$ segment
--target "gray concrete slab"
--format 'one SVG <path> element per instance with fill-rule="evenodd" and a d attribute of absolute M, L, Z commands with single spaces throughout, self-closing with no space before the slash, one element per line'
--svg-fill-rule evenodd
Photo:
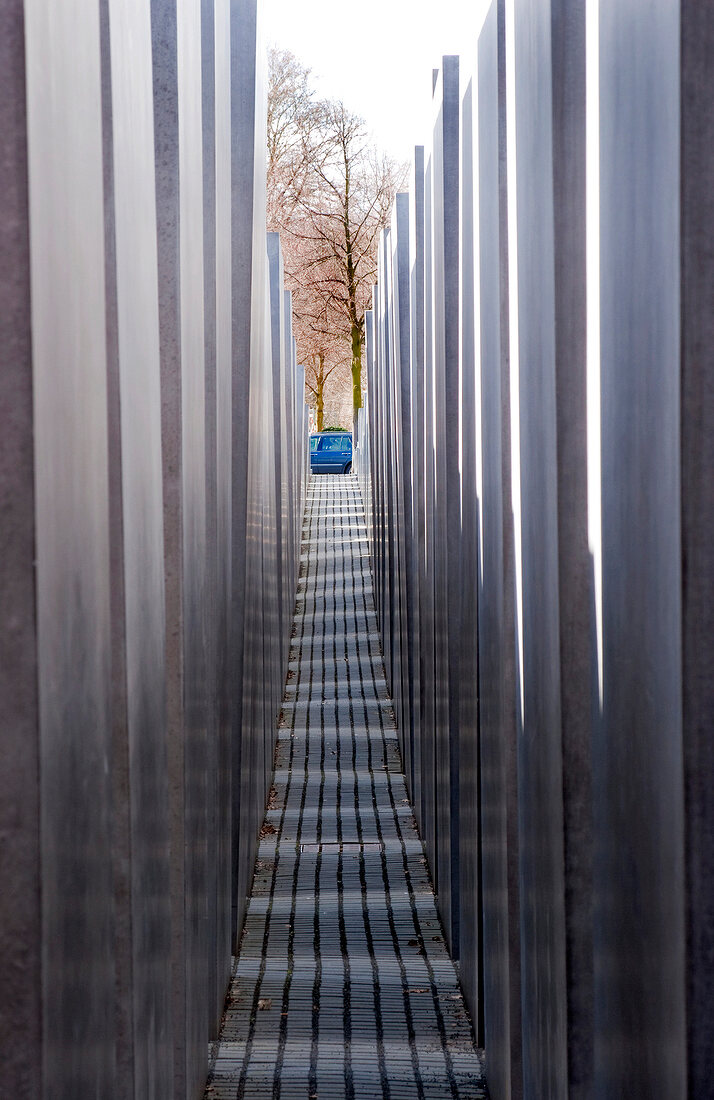
<path fill-rule="evenodd" d="M 506 220 L 506 156 L 503 7 L 493 3 L 487 14 L 478 44 L 478 171 L 480 362 L 481 447 L 482 477 L 480 508 L 482 542 L 479 593 L 479 693 L 484 961 L 483 1017 L 489 1079 L 494 1098 L 522 1097 L 520 1021 L 521 1014 L 517 810 L 517 792 L 514 637 L 513 522 L 511 507 L 507 225 Z"/>
<path fill-rule="evenodd" d="M 593 769 L 594 831 L 595 1097 L 630 1089 L 644 1095 L 659 1091 L 675 1099 L 686 1095 L 684 832 L 682 712 L 681 412 L 679 359 L 681 346 L 680 247 L 680 5 L 668 2 L 646 12 L 638 2 L 619 4 L 606 0 L 600 5 L 600 357 L 602 520 L 602 612 L 601 715 L 594 734 Z M 635 47 L 639 64 L 631 65 Z"/>
<path fill-rule="evenodd" d="M 208 1016 L 209 1034 L 214 1038 L 221 1013 L 223 988 L 226 975 L 226 955 L 218 958 L 219 914 L 223 909 L 219 901 L 220 852 L 219 823 L 221 819 L 220 802 L 219 709 L 221 705 L 218 676 L 219 670 L 218 652 L 221 624 L 217 606 L 219 555 L 218 541 L 217 352 L 217 242 L 216 144 L 217 140 L 216 17 L 219 13 L 213 0 L 201 0 L 201 77 L 203 217 L 204 298 L 205 450 L 206 563 L 205 626 L 206 767 L 207 814 L 206 829 L 206 865 L 208 961 Z M 229 90 L 222 86 L 221 93 L 225 95 Z"/>
<path fill-rule="evenodd" d="M 567 1026 L 564 889 L 563 806 L 557 518 L 558 514 L 555 367 L 555 313 L 553 211 L 553 143 L 551 22 L 549 5 L 517 0 L 506 8 L 506 66 L 513 66 L 513 95 L 508 106 L 509 146 L 508 174 L 510 294 L 509 298 L 513 500 L 516 597 L 519 857 L 521 921 L 522 1039 L 524 1095 L 567 1096 Z"/>
<path fill-rule="evenodd" d="M 272 387 L 265 242 L 264 141 L 266 94 L 254 5 L 195 0 L 188 4 L 103 1 L 47 11 L 38 3 L 2 3 L 2 214 L 2 406 L 6 419 L 0 463 L 3 549 L 3 739 L 11 765 L 2 779 L 2 944 L 4 955 L 0 1091 L 36 1096 L 194 1097 L 204 1087 L 207 1039 L 215 1035 L 231 961 L 233 719 L 242 730 L 232 699 L 246 618 L 233 604 L 233 546 L 239 547 L 252 569 L 250 719 L 245 725 L 250 773 L 241 775 L 249 812 L 240 853 L 248 880 L 272 768 L 273 743 L 288 647 L 279 634 L 292 600 L 297 549 L 277 527 L 288 511 L 302 513 L 306 467 L 304 381 L 288 331 L 289 296 L 278 290 L 286 333 L 277 386 Z M 292 437 L 299 464 L 285 452 L 279 479 L 263 441 L 271 436 L 273 392 L 279 402 L 281 444 L 287 448 L 293 414 L 300 427 Z M 276 596 L 278 577 L 289 578 L 282 610 Z M 248 498 L 252 539 L 245 557 Z"/>
<path fill-rule="evenodd" d="M 269 232 L 267 239 L 270 287 L 269 294 L 269 304 L 271 325 L 271 355 L 273 390 L 273 422 L 271 436 L 273 443 L 276 511 L 275 515 L 277 544 L 280 552 L 280 560 L 276 571 L 278 626 L 278 635 L 280 642 L 279 666 L 282 674 L 284 671 L 288 644 L 285 601 L 288 578 L 284 569 L 282 549 L 287 521 L 284 506 L 285 490 L 289 468 L 287 450 L 287 414 L 286 399 L 287 385 L 286 372 L 287 366 L 284 292 L 283 288 L 284 274 L 282 253 L 279 234 Z"/>
<path fill-rule="evenodd" d="M 433 434 L 434 412 L 434 386 L 432 338 L 433 320 L 432 220 L 433 216 L 433 193 L 431 157 L 427 156 L 424 171 L 423 212 L 423 283 L 424 429 L 424 574 L 420 581 L 420 624 L 422 635 L 424 694 L 422 757 L 423 793 L 423 819 L 421 828 L 432 876 L 438 884 L 437 810 L 436 775 L 437 761 L 436 728 L 435 623 L 434 531 L 435 515 L 435 459 Z"/>
<path fill-rule="evenodd" d="M 154 161 L 154 123 L 150 18 L 147 7 L 108 3 L 102 23 L 106 260 L 110 517 L 112 580 L 112 683 L 115 924 L 118 1014 L 117 1071 L 122 1096 L 156 1096 L 173 1088 L 173 1046 L 170 965 L 171 941 L 168 760 L 166 705 L 164 553 L 157 233 Z M 124 78 L 129 66 L 134 79 Z"/>
<path fill-rule="evenodd" d="M 434 383 L 433 443 L 435 468 L 434 559 L 434 605 L 437 859 L 436 883 L 448 940 L 455 957 L 459 955 L 459 752 L 459 665 L 462 641 L 460 635 L 462 593 L 460 573 L 461 495 L 459 464 L 459 322 L 460 280 L 459 259 L 460 119 L 459 58 L 444 56 L 434 91 L 432 165 L 433 201 L 432 232 L 433 309 L 432 364 Z"/>
<path fill-rule="evenodd" d="M 209 1034 L 206 974 L 208 963 L 207 886 L 206 723 L 204 621 L 206 590 L 206 508 L 203 164 L 200 6 L 190 5 L 178 12 L 169 4 L 156 0 L 152 9 L 161 372 L 166 607 L 167 623 L 167 709 L 169 729 L 169 774 L 172 821 L 172 880 L 173 958 L 182 961 L 174 966 L 174 1089 L 176 1096 L 193 1096 L 200 1080 L 202 1055 Z"/>
<path fill-rule="evenodd" d="M 182 558 L 183 532 L 183 494 L 182 479 L 180 282 L 177 27 L 175 6 L 166 0 L 153 0 L 151 10 L 154 116 L 159 327 L 161 366 L 161 413 L 166 633 L 166 696 L 168 739 L 168 768 L 171 815 L 171 867 L 172 957 L 182 961 L 185 956 L 185 930 L 183 916 L 185 881 L 184 844 L 184 799 L 185 777 L 184 757 L 183 660 L 184 600 Z M 172 1010 L 174 1037 L 174 1090 L 179 1097 L 186 1097 L 186 997 L 183 961 L 172 969 Z"/>
<path fill-rule="evenodd" d="M 32 369 L 35 508 L 34 552 L 36 595 L 37 664 L 40 750 L 39 765 L 42 924 L 42 1089 L 59 1097 L 111 1093 L 115 1069 L 113 903 L 110 765 L 111 755 L 111 646 L 102 120 L 99 7 L 82 3 L 59 10 L 34 1 L 24 5 L 32 318 Z"/>
<path fill-rule="evenodd" d="M 461 104 L 460 173 L 460 285 L 459 413 L 461 425 L 459 454 L 460 482 L 459 578 L 461 582 L 459 630 L 453 642 L 454 673 L 458 673 L 457 715 L 459 746 L 459 890 L 455 902 L 459 909 L 460 957 L 465 990 L 478 1036 L 482 1036 L 481 874 L 479 679 L 478 597 L 480 573 L 480 529 L 479 498 L 482 493 L 481 427 L 480 418 L 480 276 L 475 217 L 478 210 L 478 117 L 474 110 L 474 79 L 469 79 Z"/>
<path fill-rule="evenodd" d="M 586 185 L 586 97 L 585 4 L 552 0 L 552 65 L 556 393 L 560 671 L 562 741 L 567 1009 L 568 1093 L 570 1100 L 585 1100 L 592 1095 L 593 1053 L 592 855 L 593 847 L 591 772 L 592 719 L 594 698 L 593 667 L 595 630 L 592 593 L 591 558 L 588 540 L 587 418 Z"/>
<path fill-rule="evenodd" d="M 222 1013 L 226 971 L 232 955 L 232 799 L 231 732 L 233 687 L 232 646 L 234 625 L 231 616 L 232 570 L 232 360 L 231 314 L 232 310 L 231 193 L 230 0 L 215 0 L 215 51 L 216 301 L 216 622 L 217 732 L 217 753 L 216 828 L 217 842 L 216 899 L 217 917 L 216 940 L 217 993 L 218 997 L 216 1024 Z"/>
<path fill-rule="evenodd" d="M 41 1002 L 40 817 L 38 781 L 40 762 L 35 573 L 35 506 L 28 185 L 24 21 L 23 0 L 5 0 L 0 6 L 0 186 L 4 197 L 0 214 L 0 249 L 6 259 L 0 271 L 0 345 L 5 349 L 0 380 L 0 414 L 5 425 L 0 444 L 0 476 L 1 542 L 0 602 L 4 610 L 4 627 L 0 635 L 0 720 L 5 765 L 0 771 L 0 829 L 6 840 L 0 848 L 0 949 L 6 964 L 0 972 L 0 1076 L 10 1095 L 41 1095 Z"/>
<path fill-rule="evenodd" d="M 400 648 L 402 653 L 399 708 L 397 713 L 400 730 L 405 772 L 410 793 L 414 787 L 414 723 L 418 721 L 418 671 L 415 667 L 416 637 L 415 611 L 416 597 L 416 544 L 414 540 L 412 505 L 411 428 L 412 419 L 411 400 L 411 367 L 409 225 L 409 195 L 399 193 L 395 199 L 391 231 L 392 247 L 391 263 L 394 274 L 394 383 L 396 414 L 395 425 L 398 515 L 400 519 L 399 554 L 401 582 L 400 589 L 400 619 L 401 625 Z"/>
<path fill-rule="evenodd" d="M 247 764 L 243 759 L 242 727 L 244 678 L 243 660 L 244 648 L 249 425 L 251 294 L 253 273 L 256 137 L 255 133 L 257 0 L 242 0 L 232 5 L 230 26 L 231 224 L 231 524 L 231 610 L 232 628 L 230 665 L 232 672 L 231 738 L 233 757 L 232 780 L 232 844 L 233 876 L 231 895 L 233 900 L 232 931 L 234 950 L 243 920 L 246 890 L 245 873 L 239 874 L 244 857 L 241 845 L 241 777 Z M 249 852 L 248 867 L 253 862 Z"/>
<path fill-rule="evenodd" d="M 420 828 L 424 828 L 424 784 L 422 750 L 425 708 L 424 689 L 424 657 L 422 641 L 422 585 L 425 575 L 425 487 L 424 398 L 424 148 L 418 145 L 414 152 L 414 163 L 410 181 L 409 222 L 410 296 L 410 341 L 411 487 L 412 537 L 414 541 L 414 602 L 412 610 L 412 643 L 414 647 L 413 752 L 413 786 L 410 792 Z"/>
<path fill-rule="evenodd" d="M 185 860 L 183 906 L 185 926 L 186 1095 L 193 1096 L 200 1073 L 200 1056 L 207 1043 L 209 1012 L 206 973 L 210 962 L 207 908 L 207 707 L 206 611 L 210 606 L 207 563 L 205 307 L 204 280 L 204 163 L 202 101 L 202 43 L 200 2 L 193 2 L 180 9 L 177 21 L 179 214 L 180 393 L 181 479 L 182 504 L 181 553 L 183 596 L 183 630 L 184 814 L 183 835 Z"/>
<path fill-rule="evenodd" d="M 681 99 L 681 272 L 682 330 L 681 375 L 682 429 L 681 449 L 683 581 L 682 598 L 683 686 L 683 731 L 685 775 L 687 890 L 687 999 L 689 1090 L 694 1095 L 705 1095 L 714 1076 L 714 1035 L 709 1022 L 714 1015 L 714 979 L 707 949 L 714 936 L 714 809 L 710 795 L 714 781 L 714 738 L 710 724 L 714 715 L 714 681 L 712 600 L 708 597 L 714 583 L 712 549 L 714 545 L 712 487 L 714 483 L 714 373 L 712 361 L 711 302 L 713 277 L 711 239 L 714 222 L 712 174 L 714 170 L 712 114 L 708 107 L 714 27 L 710 8 L 687 4 L 682 8 Z"/>

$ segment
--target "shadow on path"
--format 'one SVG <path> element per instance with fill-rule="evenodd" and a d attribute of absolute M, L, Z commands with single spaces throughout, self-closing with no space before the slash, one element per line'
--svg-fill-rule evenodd
<path fill-rule="evenodd" d="M 262 834 L 248 914 L 219 1042 L 215 1045 L 206 1096 L 218 1100 L 245 1098 L 431 1098 L 486 1098 L 483 1068 L 453 965 L 444 942 L 422 847 L 405 789 L 392 706 L 388 695 L 374 609 L 363 505 L 354 476 L 314 476 L 309 489 L 288 679 L 280 726 L 273 791 Z"/>

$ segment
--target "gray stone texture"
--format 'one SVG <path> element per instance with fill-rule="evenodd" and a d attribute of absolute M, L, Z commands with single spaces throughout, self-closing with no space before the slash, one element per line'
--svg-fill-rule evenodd
<path fill-rule="evenodd" d="M 442 73 L 434 72 L 436 135 L 426 167 L 423 209 L 418 180 L 411 197 L 412 483 L 417 486 L 414 535 L 423 561 L 419 573 L 420 732 L 414 741 L 416 811 L 437 885 L 441 917 L 453 935 L 453 902 L 459 910 L 462 975 L 478 1029 L 483 1021 L 491 1096 L 708 1095 L 711 1077 L 711 722 L 711 383 L 709 377 L 711 124 L 708 100 L 712 19 L 700 5 L 607 3 L 600 5 L 600 363 L 587 363 L 585 4 L 515 2 L 490 7 L 480 36 L 477 74 L 462 102 L 461 288 L 444 294 L 442 180 L 454 185 L 454 172 L 443 173 Z M 443 310 L 461 296 L 459 526 L 449 527 L 447 392 L 443 368 Z M 396 427 L 384 414 L 389 365 L 370 375 L 369 425 L 375 452 L 363 492 L 381 497 L 398 474 L 388 469 L 390 446 L 380 435 Z M 380 503 L 370 535 L 376 591 L 386 593 L 391 512 Z M 454 722 L 453 693 L 445 710 L 443 657 L 458 638 L 458 761 L 443 750 Z M 460 791 L 459 889 L 449 892 L 449 821 L 444 794 Z M 378 333 L 394 307 L 393 272 L 381 268 L 373 325 Z M 602 476 L 602 535 L 588 520 L 588 472 Z M 404 659 L 403 644 L 380 616 L 388 670 Z M 600 469 L 588 471 L 587 436 L 601 433 Z M 443 572 L 461 578 L 459 605 L 449 605 Z M 478 968 L 479 913 L 483 912 L 483 979 Z M 587 406 L 588 384 L 600 386 L 597 406 Z M 420 255 L 424 263 L 424 287 L 416 289 Z M 509 75 L 515 92 L 507 111 Z"/>
<path fill-rule="evenodd" d="M 247 531 L 246 522 L 248 475 L 248 432 L 250 372 L 251 292 L 253 269 L 256 135 L 255 131 L 257 10 L 255 0 L 240 0 L 231 9 L 230 39 L 231 215 L 231 296 L 232 307 L 231 418 L 232 574 L 231 608 L 234 631 L 232 636 L 230 666 L 233 691 L 231 714 L 232 768 L 232 854 L 233 870 L 231 892 L 233 906 L 232 925 L 233 947 L 235 951 L 244 915 L 247 871 L 240 873 L 245 858 L 240 838 L 243 761 L 242 727 L 244 678 L 243 670 Z"/>
<path fill-rule="evenodd" d="M 233 644 L 236 626 L 232 613 L 232 477 L 232 248 L 231 229 L 232 207 L 231 176 L 231 0 L 216 0 L 214 15 L 215 50 L 214 57 L 215 72 L 216 290 L 216 522 L 217 737 L 216 842 L 218 848 L 216 878 L 216 964 L 218 975 L 215 988 L 214 1029 L 222 1014 L 226 964 L 232 954 L 233 934 L 232 930 L 233 910 L 232 883 L 233 871 L 232 789 L 232 721 L 234 702 Z"/>
<path fill-rule="evenodd" d="M 686 1094 L 684 830 L 682 712 L 682 578 L 680 449 L 682 436 L 679 359 L 681 346 L 679 159 L 680 134 L 679 4 L 668 1 L 653 8 L 633 0 L 623 4 L 603 0 L 600 9 L 600 219 L 602 494 L 602 704 L 594 735 L 593 768 L 594 839 L 594 1023 L 595 1097 L 632 1091 L 643 1096 L 659 1092 L 675 1100 Z"/>
<path fill-rule="evenodd" d="M 102 34 L 105 194 L 110 520 L 112 580 L 112 681 L 115 939 L 118 998 L 117 1066 L 124 1095 L 159 1096 L 172 1087 L 173 1069 L 170 968 L 171 924 L 169 889 L 169 818 L 165 684 L 165 623 L 159 334 L 151 40 L 148 8 L 143 4 L 107 4 L 103 11 Z M 135 75 L 130 83 L 123 78 L 128 65 Z"/>
<path fill-rule="evenodd" d="M 201 71 L 203 219 L 204 359 L 206 561 L 205 632 L 206 762 L 206 891 L 208 1003 L 209 1035 L 214 1039 L 222 1011 L 224 954 L 218 951 L 219 913 L 223 911 L 222 899 L 219 895 L 219 882 L 223 882 L 220 864 L 221 856 L 219 834 L 221 817 L 219 720 L 220 700 L 218 686 L 218 648 L 221 644 L 221 624 L 218 614 L 218 570 L 221 553 L 218 546 L 217 353 L 217 298 L 216 143 L 218 139 L 216 112 L 216 0 L 201 0 Z"/>
<path fill-rule="evenodd" d="M 411 480 L 409 474 L 411 458 L 410 343 L 409 199 L 407 194 L 396 194 L 390 233 L 394 307 L 392 322 L 394 347 L 392 361 L 393 425 L 393 472 L 396 515 L 396 552 L 399 574 L 399 675 L 395 681 L 394 692 L 404 769 L 411 790 L 413 769 L 413 697 L 415 677 L 413 671 L 414 637 L 413 624 L 414 581 L 413 565 L 414 551 L 411 518 Z"/>
<path fill-rule="evenodd" d="M 42 900 L 42 1071 L 44 1092 L 58 1097 L 109 1092 L 114 1075 L 113 963 L 110 765 L 111 752 L 110 601 L 101 100 L 98 6 L 85 3 L 51 13 L 43 4 L 25 4 L 25 15 L 32 321 L 33 439 L 34 443 L 37 670 L 39 689 L 41 882 Z M 86 59 L 78 67 L 76 50 Z"/>
<path fill-rule="evenodd" d="M 481 530 L 480 582 L 478 596 L 479 636 L 479 718 L 481 782 L 481 836 L 484 970 L 482 1011 L 490 1088 L 495 1098 L 522 1097 L 520 1021 L 521 1017 L 515 700 L 513 541 L 510 465 L 510 395 L 509 384 L 506 117 L 504 66 L 505 43 L 503 6 L 493 3 L 487 14 L 479 41 L 478 64 L 478 180 L 480 364 L 480 423 L 482 474 L 480 508 Z"/>
<path fill-rule="evenodd" d="M 19 1097 L 195 1098 L 204 1091 L 209 1039 L 216 1036 L 231 968 L 233 851 L 231 722 L 245 735 L 251 771 L 240 776 L 250 809 L 238 852 L 248 881 L 271 777 L 273 744 L 289 643 L 280 637 L 276 579 L 284 577 L 283 622 L 295 584 L 297 526 L 308 476 L 303 371 L 297 368 L 289 323 L 290 299 L 277 287 L 286 335 L 273 391 L 265 245 L 265 87 L 231 55 L 231 42 L 260 57 L 254 9 L 206 0 L 135 0 L 55 5 L 2 2 L 0 17 L 3 92 L 0 143 L 2 273 L 0 277 L 3 439 L 0 455 L 3 627 L 0 693 L 5 767 L 0 781 L 2 1001 L 0 1011 L 1 1093 Z M 245 540 L 247 487 L 252 509 L 250 632 L 252 711 L 246 719 L 235 711 L 235 637 L 244 635 L 242 608 L 235 619 L 233 557 L 237 529 Z M 232 172 L 236 128 L 259 152 L 248 179 Z M 248 259 L 233 252 L 234 210 L 250 210 Z M 273 392 L 279 402 L 280 483 L 263 442 L 273 436 Z M 242 373 L 233 370 L 239 338 L 246 338 L 251 358 Z M 233 95 L 243 98 L 241 130 L 230 122 Z M 233 277 L 248 308 L 234 316 Z M 233 444 L 242 430 L 251 434 L 241 461 Z M 235 486 L 244 485 L 242 514 L 234 511 Z"/>
<path fill-rule="evenodd" d="M 207 875 L 207 687 L 206 614 L 211 602 L 207 589 L 206 504 L 204 273 L 202 92 L 201 75 L 201 10 L 199 0 L 194 0 L 178 9 L 177 31 L 178 91 L 179 238 L 180 380 L 180 414 L 182 511 L 181 540 L 183 639 L 182 667 L 184 756 L 183 799 L 184 882 L 183 899 L 184 943 L 186 1091 L 190 1097 L 200 1085 L 201 1057 L 208 1042 L 208 1016 L 206 972 L 208 965 Z"/>
<path fill-rule="evenodd" d="M 3 199 L 0 209 L 0 338 L 3 363 L 0 373 L 0 415 L 3 426 L 0 441 L 0 604 L 3 609 L 3 627 L 0 637 L 0 717 L 3 763 L 0 773 L 0 947 L 4 964 L 0 973 L 0 1077 L 9 1094 L 24 1099 L 41 1095 L 41 1009 L 40 808 L 38 782 L 40 763 L 35 570 L 35 504 L 29 230 L 24 18 L 23 0 L 2 0 L 0 7 L 0 186 Z"/>
<path fill-rule="evenodd" d="M 430 229 L 432 284 L 431 350 L 434 482 L 433 557 L 434 611 L 434 710 L 436 796 L 436 855 L 435 880 L 448 941 L 458 958 L 458 907 L 452 908 L 458 885 L 458 807 L 459 793 L 457 708 L 458 692 L 454 652 L 461 612 L 454 594 L 459 590 L 458 536 L 456 532 L 458 506 L 454 473 L 458 466 L 459 196 L 459 58 L 443 58 L 442 69 L 438 72 L 433 95 L 433 136 L 431 166 L 432 214 Z"/>
<path fill-rule="evenodd" d="M 193 1089 L 186 1076 L 189 1057 L 186 1047 L 187 1020 L 185 963 L 186 941 L 183 901 L 185 890 L 185 843 L 184 836 L 185 748 L 183 663 L 184 613 L 183 557 L 183 503 L 182 478 L 180 284 L 180 222 L 179 201 L 177 12 L 170 0 L 153 0 L 151 10 L 154 117 L 160 354 L 165 603 L 166 611 L 166 689 L 171 845 L 172 981 L 172 1016 L 174 1043 L 174 1091 L 181 1099 L 192 1095 Z"/>
<path fill-rule="evenodd" d="M 513 43 L 510 55 L 508 21 L 506 64 L 514 63 L 514 101 L 509 106 L 508 125 L 515 127 L 515 161 L 509 164 L 509 226 L 516 226 L 516 240 L 509 238 L 512 293 L 517 286 L 517 299 L 510 298 L 512 430 L 517 436 L 512 474 L 515 541 L 517 672 L 519 861 L 520 882 L 523 1082 L 525 1095 L 555 1098 L 567 1096 L 567 1064 L 562 751 L 560 692 L 557 456 L 552 128 L 552 74 L 550 5 L 517 0 L 513 7 Z"/>
<path fill-rule="evenodd" d="M 587 469 L 586 282 L 586 200 L 585 3 L 554 0 L 551 6 L 553 93 L 553 151 L 558 539 L 561 722 L 562 726 L 567 1002 L 568 1096 L 573 1100 L 585 1100 L 592 1095 L 593 1055 L 592 852 L 591 736 L 594 699 L 593 669 L 595 629 L 592 594 L 591 559 L 588 541 Z"/>
<path fill-rule="evenodd" d="M 680 96 L 681 128 L 681 433 L 682 553 L 682 702 L 686 824 L 685 839 L 687 973 L 686 984 L 688 1095 L 709 1096 L 714 1078 L 714 954 L 714 805 L 711 795 L 714 784 L 714 665 L 713 654 L 714 626 L 712 594 L 714 586 L 714 374 L 711 309 L 714 280 L 712 233 L 714 229 L 714 140 L 711 100 L 714 14 L 708 5 L 685 3 L 681 6 L 681 73 Z"/>
<path fill-rule="evenodd" d="M 277 543 L 281 544 L 287 521 L 283 491 L 288 475 L 287 434 L 287 411 L 285 399 L 286 341 L 283 282 L 284 278 L 283 261 L 279 234 L 272 232 L 267 235 L 269 274 L 269 302 L 271 333 L 271 351 L 273 410 L 273 418 L 270 437 L 274 440 L 275 521 Z M 287 625 L 285 600 L 288 581 L 284 563 L 281 559 L 276 571 L 277 593 L 278 637 L 280 642 L 279 663 L 280 671 L 284 672 L 284 659 L 287 655 L 289 640 L 284 635 L 284 629 Z"/>
<path fill-rule="evenodd" d="M 432 334 L 433 315 L 432 298 L 433 273 L 432 266 L 432 233 L 433 197 L 431 157 L 427 156 L 424 165 L 423 204 L 423 226 L 416 231 L 422 233 L 423 249 L 423 314 L 415 320 L 423 333 L 424 421 L 424 470 L 423 474 L 424 508 L 424 573 L 420 580 L 420 642 L 423 653 L 422 669 L 424 686 L 422 765 L 423 785 L 423 810 L 422 835 L 433 880 L 438 884 L 438 874 L 436 770 L 437 764 L 436 719 L 434 542 L 435 504 L 435 470 L 433 436 L 434 389 Z"/>
<path fill-rule="evenodd" d="M 393 452 L 394 448 L 393 413 L 394 394 L 393 377 L 393 321 L 394 301 L 391 256 L 391 233 L 387 228 L 380 239 L 378 254 L 378 285 L 375 292 L 377 297 L 374 370 L 379 400 L 378 414 L 381 432 L 376 438 L 380 463 L 378 503 L 380 514 L 382 568 L 381 573 L 380 620 L 387 643 L 385 649 L 385 663 L 388 682 L 393 685 L 400 677 L 400 643 L 401 635 L 399 591 L 399 565 L 397 551 L 397 531 Z"/>
<path fill-rule="evenodd" d="M 206 735 L 204 611 L 206 573 L 204 309 L 203 264 L 203 157 L 201 127 L 201 56 L 200 9 L 195 2 L 179 10 L 163 0 L 154 0 L 152 12 L 161 371 L 166 608 L 167 622 L 167 700 L 171 813 L 171 864 L 174 1061 L 174 1091 L 177 1096 L 193 1097 L 200 1084 L 201 1056 L 208 1039 L 207 992 L 203 978 L 208 964 L 206 900 Z"/>
<path fill-rule="evenodd" d="M 414 162 L 410 179 L 409 206 L 410 316 L 410 331 L 411 485 L 412 537 L 414 545 L 414 598 L 412 635 L 414 647 L 413 758 L 413 785 L 410 792 L 417 821 L 424 830 L 424 765 L 422 748 L 425 736 L 424 657 L 422 642 L 422 596 L 425 573 L 425 506 L 424 371 L 424 148 L 419 146 L 414 149 Z"/>
<path fill-rule="evenodd" d="M 482 934 L 480 870 L 481 853 L 480 796 L 480 744 L 478 715 L 479 689 L 478 591 L 480 570 L 479 463 L 477 457 L 482 431 L 477 412 L 476 401 L 480 377 L 476 360 L 476 322 L 478 297 L 476 241 L 474 217 L 477 213 L 474 172 L 478 170 L 478 159 L 474 159 L 474 138 L 478 138 L 474 108 L 473 80 L 469 80 L 463 97 L 461 114 L 460 171 L 461 208 L 460 227 L 460 329 L 458 409 L 463 428 L 458 455 L 460 474 L 460 527 L 457 544 L 460 560 L 458 573 L 461 581 L 458 646 L 454 646 L 454 659 L 458 664 L 459 803 L 458 811 L 459 845 L 459 888 L 455 899 L 459 912 L 459 960 L 465 979 L 466 993 L 479 1042 L 483 1035 L 480 988 L 482 980 L 481 951 Z"/>
<path fill-rule="evenodd" d="M 460 244 L 459 240 L 460 122 L 459 58 L 444 57 L 434 93 L 433 182 L 433 362 L 435 413 L 434 434 L 436 507 L 434 556 L 435 582 L 435 635 L 437 770 L 437 884 L 447 939 L 455 958 L 459 957 L 460 792 L 459 667 L 463 640 L 461 634 L 462 595 L 460 542 L 461 538 L 461 505 L 459 427 Z"/>
<path fill-rule="evenodd" d="M 245 536 L 245 578 L 243 627 L 244 660 L 242 670 L 243 690 L 240 720 L 241 764 L 237 777 L 239 788 L 237 903 L 242 922 L 249 891 L 251 869 L 255 859 L 258 831 L 263 818 L 270 782 L 273 729 L 279 706 L 281 680 L 276 631 L 278 610 L 277 589 L 276 509 L 273 450 L 264 445 L 274 431 L 273 378 L 271 340 L 268 260 L 265 227 L 265 189 L 254 187 L 252 203 L 233 217 L 249 218 L 250 276 L 241 280 L 240 293 L 246 292 L 248 352 L 248 381 Z M 253 37 L 252 58 L 246 66 L 253 71 L 252 97 L 242 103 L 237 129 L 244 129 L 244 151 L 251 160 L 256 179 L 265 179 L 265 137 L 267 99 L 257 29 Z M 240 363 L 237 354 L 244 329 L 234 329 L 239 341 L 234 338 L 234 363 Z M 244 13 L 245 25 L 250 26 L 257 14 L 253 11 Z M 242 380 L 234 372 L 234 387 Z M 234 297 L 234 320 L 239 305 Z M 238 435 L 234 434 L 234 462 Z M 239 535 L 234 532 L 234 552 Z"/>

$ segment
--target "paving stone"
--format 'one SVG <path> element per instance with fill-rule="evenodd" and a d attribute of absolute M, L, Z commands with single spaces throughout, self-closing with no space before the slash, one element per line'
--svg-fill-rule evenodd
<path fill-rule="evenodd" d="M 375 616 L 363 505 L 355 477 L 334 475 L 311 479 L 303 535 L 300 581 L 274 775 L 275 797 L 265 820 L 276 830 L 261 839 L 246 923 L 219 1041 L 214 1044 L 206 1097 L 215 1100 L 310 1100 L 348 1100 L 479 1099 L 487 1097 L 482 1054 L 477 1048 L 455 970 L 447 952 L 422 847 L 406 792 Z"/>

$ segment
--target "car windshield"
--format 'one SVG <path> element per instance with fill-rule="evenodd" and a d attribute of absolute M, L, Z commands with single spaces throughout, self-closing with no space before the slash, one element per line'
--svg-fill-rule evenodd
<path fill-rule="evenodd" d="M 336 435 L 322 436 L 321 451 L 342 451 L 345 445 L 344 443 L 345 437 Z"/>
<path fill-rule="evenodd" d="M 311 451 L 316 451 L 318 447 L 319 441 L 319 436 L 311 436 L 310 441 L 310 447 Z"/>

